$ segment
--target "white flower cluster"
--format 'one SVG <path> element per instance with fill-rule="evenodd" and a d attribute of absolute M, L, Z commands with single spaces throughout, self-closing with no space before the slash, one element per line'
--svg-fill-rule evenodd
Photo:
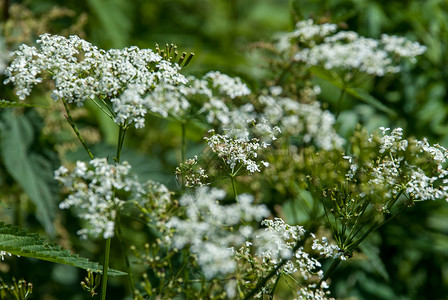
<path fill-rule="evenodd" d="M 258 115 L 255 111 L 255 107 L 250 103 L 246 103 L 238 107 L 229 108 L 228 104 L 221 100 L 213 97 L 210 101 L 204 104 L 204 108 L 207 113 L 206 119 L 209 124 L 219 125 L 220 129 L 228 128 L 243 129 L 248 127 L 248 120 L 252 120 L 257 119 Z"/>
<path fill-rule="evenodd" d="M 213 278 L 219 275 L 227 274 L 233 272 L 236 267 L 236 263 L 232 247 L 241 245 L 252 232 L 251 226 L 240 226 L 241 222 L 249 222 L 253 220 L 260 220 L 270 214 L 268 209 L 263 205 L 252 205 L 253 197 L 246 194 L 239 195 L 239 204 L 221 205 L 219 202 L 224 199 L 226 193 L 222 190 L 214 189 L 210 189 L 206 187 L 202 187 L 197 189 L 194 195 L 185 194 L 179 201 L 180 205 L 186 209 L 186 219 L 173 218 L 168 222 L 167 226 L 175 230 L 172 243 L 175 248 L 180 249 L 190 244 L 190 249 L 197 257 L 197 262 L 201 267 L 206 278 Z"/>
<path fill-rule="evenodd" d="M 383 45 L 385 50 L 398 56 L 399 57 L 409 58 L 411 62 L 415 63 L 416 61 L 415 57 L 422 54 L 426 51 L 426 47 L 419 44 L 420 43 L 410 41 L 403 37 L 392 36 L 385 34 L 381 34 L 381 42 Z"/>
<path fill-rule="evenodd" d="M 115 220 L 117 214 L 126 199 L 119 199 L 118 192 L 122 194 L 138 194 L 143 192 L 141 186 L 137 181 L 135 177 L 129 175 L 130 165 L 126 162 L 119 164 L 109 164 L 106 158 L 92 159 L 90 162 L 91 169 L 85 162 L 78 161 L 73 171 L 69 173 L 68 169 L 63 166 L 56 170 L 54 178 L 66 186 L 70 193 L 66 199 L 60 203 L 59 207 L 62 209 L 74 208 L 80 218 L 86 221 L 86 227 L 77 232 L 84 240 L 89 236 L 96 238 L 102 235 L 106 239 L 114 236 Z"/>
<path fill-rule="evenodd" d="M 335 259 L 338 258 L 342 260 L 347 260 L 347 257 L 345 257 L 338 246 L 334 244 L 330 244 L 325 236 L 320 239 L 322 240 L 316 239 L 314 234 L 311 234 L 314 239 L 311 248 L 314 250 L 319 251 L 319 254 L 324 257 L 331 257 Z"/>
<path fill-rule="evenodd" d="M 385 191 L 384 197 L 387 198 L 393 197 L 403 190 L 409 195 L 412 200 L 419 201 L 441 199 L 448 199 L 448 170 L 444 169 L 443 164 L 448 160 L 448 150 L 438 144 L 434 145 L 430 145 L 426 139 L 420 140 L 408 140 L 403 138 L 403 129 L 399 128 L 395 128 L 388 134 L 389 128 L 380 127 L 382 135 L 378 142 L 379 148 L 379 155 L 372 163 L 367 165 L 368 170 L 361 170 L 357 165 L 356 159 L 350 156 L 344 156 L 351 164 L 350 170 L 346 176 L 348 180 L 352 180 L 355 176 L 357 172 L 368 172 L 371 178 L 367 184 L 372 188 L 371 192 L 375 194 L 380 190 Z M 374 142 L 373 136 L 370 137 L 369 142 Z M 432 164 L 435 166 L 428 169 L 428 164 Z"/>
<path fill-rule="evenodd" d="M 225 102 L 228 98 L 233 99 L 250 94 L 248 87 L 237 77 L 234 78 L 216 71 L 207 73 L 201 78 L 189 77 L 186 83 L 176 85 L 168 84 L 159 84 L 146 98 L 149 110 L 166 118 L 170 116 L 180 120 L 184 118 L 185 114 L 189 111 L 192 105 L 192 98 L 206 97 L 205 103 L 201 103 L 202 107 L 198 113 L 208 112 L 207 121 L 212 124 L 216 117 L 223 123 L 229 123 L 232 117 L 230 112 Z"/>
<path fill-rule="evenodd" d="M 248 95 L 251 93 L 250 89 L 243 83 L 242 83 L 241 79 L 237 77 L 233 78 L 225 74 L 216 71 L 214 72 L 210 72 L 205 75 L 203 79 L 211 79 L 213 88 L 218 88 L 220 93 L 226 95 L 232 99 L 243 96 Z"/>
<path fill-rule="evenodd" d="M 310 66 L 322 66 L 326 69 L 336 69 L 348 71 L 352 71 L 356 70 L 368 74 L 378 76 L 383 76 L 389 73 L 396 73 L 400 71 L 400 67 L 397 61 L 401 58 L 406 58 L 415 61 L 415 57 L 425 52 L 426 48 L 418 43 L 409 41 L 401 37 L 383 35 L 380 40 L 377 40 L 360 36 L 356 32 L 348 31 L 341 31 L 333 35 L 336 29 L 336 25 L 329 24 L 316 25 L 310 20 L 297 23 L 298 29 L 288 36 L 290 39 L 295 37 L 304 45 L 295 55 L 294 60 L 303 62 Z M 316 39 L 317 35 L 320 39 Z"/>
<path fill-rule="evenodd" d="M 299 270 L 305 280 L 307 280 L 316 273 L 320 279 L 323 275 L 323 270 L 315 271 L 322 266 L 315 258 L 311 257 L 309 253 L 305 252 L 303 247 L 299 247 L 294 254 L 293 249 L 297 242 L 303 238 L 305 231 L 302 226 L 292 226 L 285 223 L 280 217 L 273 220 L 264 220 L 261 224 L 266 226 L 265 230 L 260 232 L 255 236 L 254 243 L 256 249 L 256 255 L 262 258 L 264 263 L 268 263 L 274 266 L 278 264 L 281 260 L 290 259 L 281 270 L 288 275 L 294 273 Z M 340 254 L 338 246 L 329 243 L 325 237 L 320 240 L 316 239 L 314 234 L 310 234 L 313 238 L 313 244 L 312 249 L 319 251 L 320 256 L 343 260 L 347 259 Z"/>
<path fill-rule="evenodd" d="M 185 114 L 191 108 L 190 97 L 197 95 L 204 95 L 207 97 L 211 97 L 212 93 L 208 86 L 206 81 L 189 76 L 187 84 L 172 85 L 170 84 L 159 84 L 146 98 L 149 110 L 165 118 L 169 116 L 173 117 L 176 119 L 182 120 Z"/>
<path fill-rule="evenodd" d="M 185 180 L 185 186 L 190 188 L 197 186 L 202 186 L 206 184 L 205 182 L 208 178 L 208 175 L 205 174 L 205 170 L 197 165 L 198 163 L 198 157 L 194 156 L 193 158 L 187 160 L 183 163 L 181 163 L 179 167 L 177 167 L 175 172 L 176 176 L 184 176 Z"/>
<path fill-rule="evenodd" d="M 300 42 L 307 43 L 312 43 L 318 38 L 323 38 L 337 31 L 337 25 L 335 24 L 325 23 L 320 25 L 314 24 L 313 20 L 309 19 L 297 23 L 296 28 L 290 35 L 291 37 L 295 37 L 299 38 Z"/>
<path fill-rule="evenodd" d="M 278 126 L 285 135 L 297 136 L 301 135 L 304 143 L 313 143 L 318 147 L 326 150 L 330 150 L 336 148 L 341 148 L 345 141 L 338 135 L 334 128 L 334 125 L 336 121 L 334 116 L 331 112 L 322 110 L 318 101 L 314 102 L 310 104 L 300 103 L 289 98 L 285 98 L 266 95 L 259 96 L 260 103 L 264 106 L 263 114 L 270 124 Z"/>
<path fill-rule="evenodd" d="M 292 226 L 286 223 L 280 217 L 273 220 L 262 220 L 261 225 L 266 225 L 266 229 L 261 229 L 252 234 L 252 242 L 247 241 L 239 250 L 235 252 L 235 258 L 247 260 L 253 264 L 253 261 L 258 261 L 259 267 L 264 269 L 271 270 L 283 261 L 283 265 L 277 272 L 286 275 L 291 275 L 298 272 L 304 281 L 304 284 L 299 293 L 300 296 L 303 291 L 314 291 L 318 294 L 327 295 L 321 288 L 329 288 L 324 280 L 319 288 L 315 283 L 316 279 L 323 279 L 323 273 L 320 262 L 309 253 L 305 251 L 303 246 L 297 248 L 296 245 L 304 238 L 305 232 L 303 226 Z M 321 240 L 316 239 L 314 234 L 311 234 L 313 241 L 312 249 L 317 250 L 322 257 L 331 257 L 335 259 L 345 259 L 339 253 L 339 248 L 335 245 L 331 244 L 324 238 Z M 261 298 L 261 293 L 256 296 Z"/>
<path fill-rule="evenodd" d="M 231 174 L 235 175 L 244 167 L 249 173 L 260 172 L 261 165 L 268 167 L 269 163 L 262 161 L 258 164 L 255 160 L 258 155 L 258 151 L 266 148 L 270 145 L 262 141 L 261 144 L 257 138 L 249 139 L 249 132 L 246 130 L 226 130 L 226 134 L 215 134 L 214 130 L 210 130 L 211 137 L 206 137 L 204 138 L 214 153 L 216 153 L 224 162 L 229 169 Z"/>
<path fill-rule="evenodd" d="M 433 163 L 437 165 L 435 170 L 430 174 L 426 174 L 424 170 L 419 166 L 413 164 L 408 160 L 404 161 L 403 152 L 410 146 L 408 140 L 403 139 L 403 133 L 401 128 L 395 128 L 388 136 L 387 132 L 390 128 L 380 128 L 383 133 L 380 146 L 380 153 L 387 151 L 389 155 L 378 161 L 378 165 L 374 167 L 375 177 L 374 181 L 378 185 L 380 180 L 388 180 L 384 182 L 392 185 L 398 182 L 402 178 L 405 171 L 404 169 L 408 170 L 407 179 L 404 185 L 406 188 L 406 193 L 411 196 L 413 200 L 422 200 L 448 199 L 448 171 L 444 169 L 442 165 L 448 159 L 448 150 L 438 144 L 431 146 L 426 139 L 420 140 L 414 140 L 414 145 L 416 149 L 415 157 L 424 154 L 429 156 Z M 392 191 L 396 193 L 397 187 Z"/>
<path fill-rule="evenodd" d="M 318 287 L 315 285 L 308 285 L 310 286 L 305 286 L 300 288 L 298 292 L 298 296 L 297 300 L 334 300 L 334 298 L 330 297 L 329 296 L 330 292 L 323 289 L 323 287 Z"/>
<path fill-rule="evenodd" d="M 292 226 L 285 223 L 281 218 L 277 218 L 274 220 L 263 220 L 260 224 L 266 226 L 265 230 L 261 231 L 255 238 L 254 243 L 256 249 L 256 255 L 263 258 L 264 262 L 268 262 L 274 265 L 278 264 L 282 259 L 291 259 L 294 254 L 292 250 L 297 241 L 301 239 L 305 232 L 302 226 Z"/>
<path fill-rule="evenodd" d="M 37 42 L 39 48 L 22 45 L 14 54 L 15 58 L 5 72 L 7 78 L 5 84 L 10 82 L 15 85 L 17 94 L 22 100 L 29 96 L 34 85 L 38 84 L 49 74 L 54 81 L 55 85 L 52 96 L 55 100 L 62 98 L 69 102 L 73 102 L 80 106 L 88 99 L 100 98 L 104 100 L 111 99 L 116 122 L 123 125 L 135 122 L 138 128 L 144 127 L 143 118 L 147 111 L 149 105 L 143 95 L 153 90 L 158 84 L 171 85 L 176 85 L 187 81 L 185 77 L 179 73 L 180 67 L 164 60 L 150 49 L 140 49 L 134 46 L 122 49 L 111 49 L 107 51 L 100 49 L 76 36 L 64 37 L 55 35 L 43 34 Z M 129 87 L 130 91 L 126 91 Z"/>

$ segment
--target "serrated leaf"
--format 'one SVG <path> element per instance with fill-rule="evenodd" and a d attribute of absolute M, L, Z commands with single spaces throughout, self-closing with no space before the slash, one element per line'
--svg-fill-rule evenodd
<path fill-rule="evenodd" d="M 30 233 L 25 229 L 10 225 L 0 222 L 0 250 L 23 257 L 28 257 L 72 266 L 101 273 L 103 267 L 99 264 L 91 261 L 76 254 L 73 254 L 52 243 L 47 242 L 34 233 Z M 117 270 L 109 269 L 107 275 L 116 276 L 126 275 L 126 273 Z"/>
<path fill-rule="evenodd" d="M 14 111 L 6 110 L 1 112 L 0 117 L 0 153 L 7 171 L 22 188 L 30 198 L 36 207 L 36 217 L 44 226 L 48 234 L 52 235 L 54 231 L 53 221 L 56 208 L 54 195 L 56 195 L 54 189 L 55 185 L 52 176 L 54 169 L 50 162 L 42 154 L 31 150 L 31 146 L 35 140 L 34 125 L 28 118 L 23 115 L 15 115 Z"/>
<path fill-rule="evenodd" d="M 41 105 L 33 104 L 32 104 L 17 102 L 13 102 L 5 100 L 0 100 L 0 108 L 17 107 L 37 107 L 44 108 L 48 109 L 49 108 Z"/>

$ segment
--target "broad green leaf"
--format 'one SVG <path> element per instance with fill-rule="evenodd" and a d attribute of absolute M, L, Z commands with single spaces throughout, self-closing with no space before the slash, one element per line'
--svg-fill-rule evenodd
<path fill-rule="evenodd" d="M 47 242 L 34 233 L 28 233 L 27 230 L 0 222 L 0 249 L 17 256 L 34 258 L 51 262 L 74 266 L 79 268 L 92 270 L 92 271 L 101 273 L 102 266 L 96 262 L 92 262 L 87 259 L 71 253 L 52 243 Z M 126 273 L 117 270 L 109 269 L 108 274 L 114 276 L 126 275 Z"/>
<path fill-rule="evenodd" d="M 52 235 L 54 231 L 53 221 L 56 209 L 55 200 L 55 195 L 57 195 L 57 190 L 55 191 L 55 184 L 52 178 L 53 177 L 54 167 L 48 157 L 52 154 L 48 153 L 43 155 L 46 149 L 38 149 L 39 153 L 31 149 L 36 139 L 33 127 L 37 124 L 34 124 L 24 115 L 16 115 L 14 111 L 10 110 L 5 110 L 0 113 L 0 153 L 7 171 L 22 188 L 30 198 L 36 207 L 36 217 L 44 226 L 48 234 Z"/>
<path fill-rule="evenodd" d="M 48 108 L 48 107 L 43 106 L 35 104 L 30 104 L 19 102 L 13 102 L 5 100 L 0 100 L 0 108 L 17 107 L 33 107 Z"/>

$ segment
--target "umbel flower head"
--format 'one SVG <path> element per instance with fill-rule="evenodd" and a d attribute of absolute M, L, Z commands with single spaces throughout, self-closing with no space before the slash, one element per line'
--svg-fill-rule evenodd
<path fill-rule="evenodd" d="M 422 54 L 426 51 L 426 47 L 416 42 L 412 42 L 402 37 L 383 35 L 379 40 L 363 37 L 352 31 L 342 31 L 336 32 L 338 27 L 334 24 L 314 24 L 312 20 L 307 20 L 296 23 L 296 30 L 281 37 L 279 47 L 283 50 L 288 49 L 291 41 L 298 41 L 299 49 L 294 56 L 295 61 L 303 62 L 310 66 L 320 66 L 328 70 L 333 69 L 349 72 L 356 71 L 376 76 L 383 76 L 389 73 L 396 73 L 400 71 L 400 59 L 408 59 L 414 63 L 415 57 Z"/>
<path fill-rule="evenodd" d="M 259 102 L 264 106 L 263 111 L 263 115 L 268 122 L 279 127 L 284 135 L 302 136 L 302 141 L 307 144 L 311 143 L 322 149 L 328 150 L 335 149 L 340 149 L 343 145 L 345 141 L 339 136 L 334 128 L 336 121 L 334 115 L 330 112 L 322 109 L 320 103 L 316 101 L 310 104 L 297 102 L 290 98 L 274 96 L 275 95 L 260 95 Z"/>
<path fill-rule="evenodd" d="M 259 156 L 257 152 L 268 147 L 270 145 L 255 138 L 249 139 L 249 133 L 246 129 L 240 130 L 234 129 L 232 130 L 226 130 L 226 134 L 215 134 L 214 130 L 208 131 L 213 135 L 210 137 L 205 137 L 205 139 L 212 150 L 224 163 L 228 170 L 229 175 L 233 176 L 237 174 L 241 171 L 248 171 L 249 173 L 260 172 L 260 168 L 263 164 L 265 167 L 269 166 L 269 163 L 262 161 L 258 163 L 254 160 Z"/>
<path fill-rule="evenodd" d="M 65 37 L 56 35 L 44 34 L 37 41 L 38 47 L 22 45 L 13 54 L 15 58 L 5 72 L 7 78 L 4 83 L 6 84 L 10 82 L 15 85 L 17 94 L 22 100 L 29 96 L 34 86 L 42 82 L 44 78 L 49 77 L 54 81 L 55 87 L 51 96 L 56 100 L 62 98 L 68 102 L 82 106 L 85 101 L 91 99 L 100 99 L 111 108 L 112 116 L 119 125 L 128 125 L 135 122 L 136 127 L 144 127 L 143 119 L 148 109 L 148 105 L 144 95 L 150 93 L 158 84 L 169 85 L 175 85 L 187 82 L 186 77 L 179 73 L 180 68 L 178 64 L 163 60 L 161 56 L 148 49 L 140 49 L 136 46 L 120 49 L 103 50 L 76 36 Z"/>
<path fill-rule="evenodd" d="M 70 193 L 66 199 L 59 204 L 60 209 L 66 209 L 73 207 L 79 218 L 85 220 L 85 227 L 77 232 L 84 239 L 89 236 L 96 238 L 102 235 L 106 239 L 114 236 L 115 220 L 117 214 L 122 206 L 129 197 L 136 197 L 143 192 L 142 188 L 136 177 L 129 174 L 130 166 L 127 162 L 110 164 L 108 163 L 106 158 L 100 158 L 89 161 L 90 166 L 83 162 L 78 161 L 72 172 L 63 166 L 56 170 L 54 178 L 60 182 L 67 188 Z"/>
<path fill-rule="evenodd" d="M 321 264 L 313 254 L 312 251 L 306 250 L 304 246 L 297 246 L 304 243 L 306 230 L 301 226 L 293 226 L 286 223 L 280 217 L 273 220 L 265 219 L 260 223 L 265 227 L 254 232 L 242 247 L 235 251 L 235 258 L 243 269 L 248 267 L 261 276 L 277 267 L 277 276 L 291 276 L 301 281 L 299 295 L 305 288 L 320 294 L 325 297 L 315 299 L 327 299 L 329 292 L 322 290 L 329 287 L 324 280 L 320 286 L 315 282 L 323 278 L 323 272 Z M 321 240 L 316 238 L 314 234 L 310 233 L 313 240 L 312 250 L 319 253 L 320 257 L 330 257 L 337 259 L 345 260 L 346 259 L 339 251 L 338 245 L 330 244 L 324 236 Z M 268 281 L 266 286 L 262 290 L 267 291 L 275 285 L 275 276 Z M 263 292 L 254 295 L 254 298 L 263 298 Z M 252 283 L 243 281 L 242 285 L 246 286 Z M 309 299 L 303 297 L 298 299 Z"/>
<path fill-rule="evenodd" d="M 247 235 L 252 233 L 251 227 L 241 225 L 241 223 L 254 220 L 258 221 L 270 214 L 269 210 L 263 205 L 254 205 L 252 196 L 245 194 L 239 195 L 239 204 L 222 205 L 221 203 L 226 194 L 223 190 L 203 186 L 197 189 L 194 195 L 186 194 L 179 199 L 179 203 L 185 210 L 185 219 L 174 217 L 168 222 L 167 226 L 175 231 L 171 242 L 173 247 L 180 249 L 189 245 L 191 252 L 197 256 L 197 261 L 207 279 L 233 272 L 236 268 L 236 262 L 234 258 L 234 254 L 231 247 L 239 246 L 245 242 Z"/>

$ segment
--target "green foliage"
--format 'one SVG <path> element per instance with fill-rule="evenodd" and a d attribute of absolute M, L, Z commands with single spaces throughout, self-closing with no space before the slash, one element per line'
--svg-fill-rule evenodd
<path fill-rule="evenodd" d="M 5 110 L 0 113 L 0 134 L 1 156 L 7 172 L 11 175 L 27 194 L 36 206 L 36 216 L 50 235 L 54 235 L 54 229 L 53 222 L 56 209 L 55 204 L 57 192 L 57 187 L 55 187 L 52 176 L 53 170 L 57 167 L 58 161 L 56 154 L 49 149 L 36 147 L 39 131 L 39 121 L 35 114 L 31 113 L 27 114 L 19 114 L 11 110 Z"/>
<path fill-rule="evenodd" d="M 0 108 L 17 107 L 36 107 L 47 108 L 45 107 L 40 105 L 32 104 L 21 102 L 13 102 L 5 100 L 0 100 Z"/>
<path fill-rule="evenodd" d="M 61 247 L 45 241 L 36 234 L 30 233 L 25 229 L 10 225 L 0 223 L 0 247 L 2 250 L 17 256 L 34 258 L 51 262 L 69 265 L 88 270 L 95 270 L 95 272 L 101 272 L 102 266 L 95 262 L 90 262 L 88 259 L 80 257 L 79 255 L 70 253 L 70 251 L 62 249 Z M 109 275 L 116 276 L 124 275 L 125 273 L 115 270 L 109 270 Z"/>
<path fill-rule="evenodd" d="M 78 13 L 89 12 L 88 40 L 104 48 L 128 46 L 134 44 L 142 48 L 173 42 L 198 54 L 185 72 L 202 74 L 204 70 L 217 69 L 233 74 L 244 74 L 256 90 L 261 86 L 282 85 L 289 98 L 298 99 L 303 87 L 319 83 L 323 91 L 319 98 L 325 109 L 329 107 L 340 113 L 337 126 L 340 134 L 347 138 L 359 122 L 370 131 L 382 126 L 402 126 L 409 135 L 426 136 L 443 144 L 448 143 L 448 107 L 446 101 L 447 64 L 448 12 L 447 1 L 435 0 L 422 1 L 350 0 L 289 0 L 291 15 L 289 19 L 287 1 L 243 1 L 209 0 L 196 1 L 176 0 L 137 1 L 69 0 L 64 3 Z M 332 277 L 332 292 L 336 297 L 367 299 L 443 299 L 447 293 L 448 282 L 447 269 L 447 203 L 425 203 L 417 208 L 411 207 L 408 214 L 402 215 L 359 245 L 350 261 L 342 264 Z M 265 40 L 274 32 L 282 30 L 309 16 L 315 17 L 318 22 L 330 21 L 369 37 L 377 37 L 382 33 L 400 34 L 421 42 L 429 48 L 417 66 L 403 65 L 403 72 L 394 76 L 372 79 L 359 86 L 345 86 L 341 79 L 328 71 L 314 67 L 307 71 L 286 59 L 275 61 L 277 53 L 265 54 L 267 64 L 257 53 L 250 58 L 246 55 L 250 42 Z M 243 178 L 239 188 L 249 190 L 253 188 L 276 213 L 296 224 L 325 223 L 325 214 L 320 204 L 323 189 L 337 189 L 348 167 L 338 151 L 327 152 L 304 146 L 298 137 L 289 139 L 284 143 L 300 150 L 291 155 L 291 149 L 275 149 L 270 155 L 271 166 L 263 173 L 261 181 Z M 2 163 L 1 185 L 5 194 L 9 192 L 8 183 L 21 187 L 36 207 L 36 216 L 49 234 L 54 233 L 57 188 L 51 173 L 60 165 L 52 144 L 43 143 L 42 121 L 26 109 L 36 105 L 1 100 L 0 108 L 16 107 L 17 111 L 0 110 L 0 148 Z M 132 147 L 123 151 L 122 159 L 129 161 L 140 178 L 154 180 L 178 187 L 172 175 L 180 156 L 181 131 L 178 123 L 151 117 L 147 131 L 128 131 L 126 145 Z M 102 266 L 87 261 L 55 246 L 49 246 L 36 235 L 26 233 L 14 227 L 4 225 L 0 228 L 1 246 L 6 242 L 14 250 L 1 249 L 15 254 L 43 259 L 97 270 Z M 98 122 L 102 140 L 91 148 L 96 157 L 113 155 L 118 128 L 98 108 L 87 105 L 88 116 L 77 121 L 81 128 Z M 187 158 L 201 152 L 203 148 L 199 144 L 206 129 L 190 121 L 187 127 Z M 129 218 L 125 220 L 127 243 L 142 243 L 146 233 L 138 222 Z M 90 242 L 80 242 L 75 238 L 67 238 L 79 254 L 85 251 L 97 258 L 99 250 Z M 52 0 L 27 1 L 33 10 L 42 13 L 59 2 Z M 72 148 L 60 158 L 70 162 L 87 158 L 81 150 Z M 73 216 L 66 214 L 63 227 L 75 236 Z M 359 141 L 347 141 L 346 150 L 349 154 L 358 151 Z M 146 291 L 150 295 L 152 286 L 143 274 Z M 345 103 L 338 107 L 338 96 L 345 94 Z M 117 249 L 112 249 L 112 260 L 119 260 Z M 40 270 L 30 268 L 22 271 L 36 275 Z M 265 65 L 265 69 L 255 68 L 247 62 Z M 344 192 L 360 192 L 353 185 Z M 24 243 L 24 248 L 14 249 L 16 243 Z M 365 150 L 365 160 L 372 159 Z M 92 283 L 89 287 L 90 293 L 96 285 Z M 150 271 L 150 279 L 158 278 Z M 27 221 L 26 226 L 34 226 L 33 222 Z M 58 128 L 52 128 L 55 138 Z M 35 250 L 29 253 L 26 245 Z M 157 265 L 160 271 L 167 266 Z M 183 283 L 176 280 L 175 287 Z M 319 188 L 311 189 L 316 182 Z"/>

